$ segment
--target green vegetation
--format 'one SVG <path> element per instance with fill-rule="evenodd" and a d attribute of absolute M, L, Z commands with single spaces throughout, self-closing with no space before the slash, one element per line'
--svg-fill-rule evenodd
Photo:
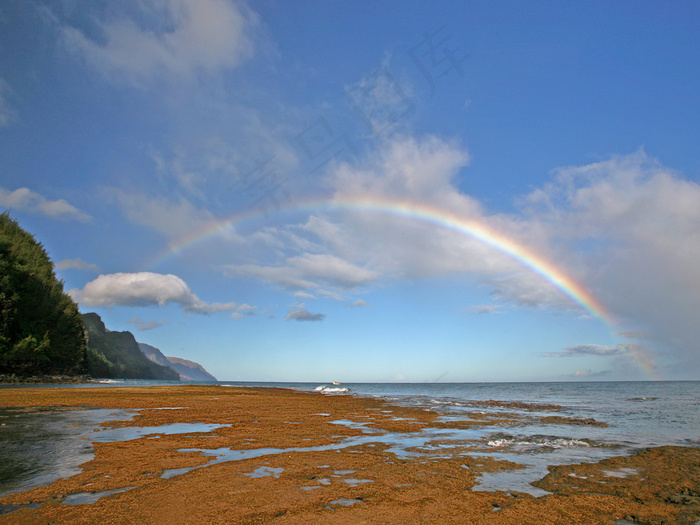
<path fill-rule="evenodd" d="M 82 316 L 88 337 L 88 363 L 89 373 L 92 377 L 109 378 L 144 379 L 180 380 L 178 373 L 171 369 L 154 363 L 147 359 L 140 349 L 133 335 L 129 332 L 116 332 L 108 331 L 97 313 L 87 313 Z"/>
<path fill-rule="evenodd" d="M 14 374 L 21 376 L 62 374 L 67 375 L 84 374 L 87 370 L 86 340 L 82 321 L 76 303 L 63 291 L 63 282 L 56 279 L 51 260 L 42 245 L 36 241 L 32 235 L 25 231 L 5 212 L 0 215 L 0 374 Z"/>
<path fill-rule="evenodd" d="M 98 314 L 91 313 L 81 316 L 75 303 L 64 291 L 62 281 L 57 280 L 52 263 L 45 249 L 6 212 L 0 215 L 0 375 L 9 381 L 17 378 L 48 379 L 52 376 L 75 376 L 87 374 L 93 377 L 112 378 L 180 380 L 178 373 L 170 368 L 153 363 L 145 357 L 131 333 L 107 331 Z"/>

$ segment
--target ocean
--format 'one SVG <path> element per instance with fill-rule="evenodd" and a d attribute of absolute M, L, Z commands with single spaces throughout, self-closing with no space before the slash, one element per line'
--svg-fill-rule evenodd
<path fill-rule="evenodd" d="M 631 454 L 637 450 L 653 446 L 674 445 L 700 447 L 700 381 L 678 382 L 472 383 L 381 384 L 363 383 L 351 384 L 218 382 L 226 386 L 272 387 L 321 392 L 330 395 L 351 395 L 384 399 L 396 405 L 415 407 L 438 412 L 442 421 L 480 420 L 486 424 L 463 429 L 428 428 L 416 433 L 378 433 L 371 428 L 365 429 L 362 421 L 339 421 L 338 424 L 355 425 L 363 429 L 363 436 L 348 439 L 341 447 L 364 442 L 382 442 L 390 445 L 390 451 L 400 457 L 418 456 L 422 453 L 463 454 L 507 459 L 525 465 L 524 469 L 480 474 L 475 490 L 515 490 L 539 496 L 547 493 L 529 484 L 547 474 L 547 465 L 595 462 L 608 457 Z M 90 440 L 134 439 L 128 435 L 113 436 L 100 428 L 100 423 L 112 419 L 130 417 L 121 411 L 102 410 L 56 412 L 48 411 L 0 411 L 0 496 L 44 484 L 79 471 L 79 465 L 92 459 Z M 165 382 L 124 380 L 102 385 L 111 386 L 182 384 Z M 86 385 L 71 385 L 78 389 Z"/>
<path fill-rule="evenodd" d="M 456 441 L 478 449 L 473 455 L 506 459 L 525 465 L 524 469 L 481 474 L 476 490 L 517 490 L 539 496 L 547 493 L 529 484 L 547 475 L 547 466 L 597 461 L 610 457 L 630 454 L 644 448 L 668 445 L 700 447 L 700 381 L 680 381 L 673 382 L 452 383 L 392 384 L 359 383 L 338 385 L 307 383 L 273 384 L 281 387 L 380 398 L 397 405 L 425 408 L 440 413 L 444 420 L 469 420 L 475 415 L 496 419 L 510 418 L 512 422 L 481 426 L 469 430 L 441 431 L 424 430 L 419 437 L 395 435 L 395 451 L 446 440 L 454 447 Z M 583 421 L 592 419 L 608 426 L 542 423 L 541 418 L 553 416 Z M 273 386 L 262 382 L 254 386 Z"/>

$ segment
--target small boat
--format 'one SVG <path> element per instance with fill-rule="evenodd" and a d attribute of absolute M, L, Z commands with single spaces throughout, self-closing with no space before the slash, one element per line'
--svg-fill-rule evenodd
<path fill-rule="evenodd" d="M 341 384 L 337 381 L 333 381 L 333 383 L 331 384 L 335 385 L 339 385 Z"/>

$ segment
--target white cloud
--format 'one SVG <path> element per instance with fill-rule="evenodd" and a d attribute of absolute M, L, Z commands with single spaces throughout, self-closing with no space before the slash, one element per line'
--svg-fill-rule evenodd
<path fill-rule="evenodd" d="M 229 267 L 232 272 L 311 294 L 314 289 L 350 290 L 396 279 L 409 279 L 456 274 L 472 275 L 476 282 L 489 288 L 498 304 L 583 312 L 582 308 L 549 281 L 504 252 L 464 234 L 415 217 L 411 209 L 432 210 L 497 232 L 544 260 L 598 299 L 618 323 L 618 330 L 627 334 L 632 327 L 645 335 L 657 356 L 671 357 L 700 370 L 700 356 L 696 351 L 700 328 L 694 316 L 700 307 L 700 185 L 661 165 L 642 150 L 586 166 L 555 169 L 551 182 L 522 199 L 519 214 L 503 215 L 490 214 L 479 202 L 457 188 L 455 180 L 470 158 L 460 145 L 434 137 L 414 138 L 395 135 L 383 141 L 375 154 L 361 163 L 332 165 L 324 182 L 338 203 L 369 203 L 314 215 L 298 226 L 266 230 L 277 263 Z M 636 360 L 654 368 L 650 360 L 642 356 Z M 619 348 L 617 358 L 630 358 L 630 346 L 625 356 Z"/>
<path fill-rule="evenodd" d="M 253 306 L 246 303 L 239 305 L 237 308 L 238 311 L 245 311 L 256 310 L 257 308 L 257 306 Z"/>
<path fill-rule="evenodd" d="M 469 163 L 470 155 L 455 142 L 449 142 L 434 136 L 428 136 L 421 139 L 403 136 L 397 136 L 384 142 L 377 154 L 365 166 L 355 167 L 346 164 L 338 165 L 330 180 L 338 198 L 369 196 L 381 196 L 398 200 L 406 199 L 418 202 L 441 204 L 450 210 L 468 215 L 479 211 L 480 207 L 476 200 L 458 192 L 451 183 L 460 170 Z"/>
<path fill-rule="evenodd" d="M 336 256 L 329 254 L 305 254 L 301 256 L 289 258 L 287 262 L 292 267 L 298 270 L 299 274 L 312 279 L 320 280 L 341 288 L 352 288 L 372 283 L 380 275 L 375 271 L 360 267 Z M 319 295 L 324 295 L 319 291 Z"/>
<path fill-rule="evenodd" d="M 157 320 L 147 321 L 136 318 L 133 318 L 128 321 L 128 323 L 136 325 L 136 331 L 147 331 L 155 329 L 164 325 L 168 322 L 163 319 L 156 321 Z"/>
<path fill-rule="evenodd" d="M 552 357 L 570 357 L 593 356 L 611 357 L 616 356 L 628 356 L 639 346 L 634 343 L 622 343 L 615 345 L 602 345 L 592 344 L 571 346 L 566 348 L 562 351 L 549 354 Z"/>
<path fill-rule="evenodd" d="M 326 182 L 334 189 L 333 198 L 339 202 L 378 202 L 382 212 L 372 206 L 344 209 L 340 220 L 326 217 L 311 217 L 304 228 L 322 240 L 327 251 L 360 267 L 371 268 L 376 274 L 371 283 L 383 278 L 421 278 L 442 275 L 471 273 L 493 288 L 501 300 L 530 306 L 543 304 L 571 308 L 576 306 L 541 277 L 526 271 L 512 258 L 465 233 L 437 226 L 434 222 L 420 219 L 420 213 L 411 213 L 411 209 L 432 211 L 434 217 L 445 214 L 459 221 L 478 225 L 486 230 L 494 230 L 523 244 L 546 248 L 547 242 L 538 231 L 529 231 L 526 224 L 509 217 L 486 214 L 478 201 L 458 190 L 454 180 L 469 161 L 469 154 L 457 144 L 431 136 L 421 138 L 395 136 L 383 142 L 377 154 L 361 166 L 339 165 L 330 174 Z M 407 213 L 398 212 L 397 209 L 408 209 Z"/>
<path fill-rule="evenodd" d="M 700 185 L 663 166 L 642 150 L 585 166 L 556 169 L 551 183 L 522 200 L 522 215 L 489 215 L 476 200 L 458 191 L 452 180 L 470 158 L 459 146 L 430 136 L 422 139 L 394 137 L 364 166 L 339 165 L 328 179 L 338 201 L 385 201 L 440 210 L 493 229 L 546 260 L 599 299 L 619 322 L 621 329 L 630 324 L 644 331 L 658 348 L 679 356 L 686 363 L 700 369 L 700 356 L 696 351 L 700 330 L 694 314 L 700 310 L 700 190 Z M 546 306 L 564 311 L 580 308 L 548 281 L 502 253 L 466 237 L 393 214 L 372 213 L 371 209 L 350 210 L 329 225 L 321 218 L 307 222 L 308 230 L 322 238 L 328 248 L 354 264 L 369 265 L 383 277 L 410 278 L 457 273 L 471 274 L 488 287 L 499 302 L 529 307 Z"/>
<path fill-rule="evenodd" d="M 227 270 L 234 275 L 257 278 L 267 282 L 275 284 L 289 290 L 304 290 L 317 288 L 321 282 L 343 289 L 347 289 L 372 283 L 380 274 L 376 271 L 358 266 L 331 254 L 305 254 L 288 258 L 285 266 L 239 265 L 227 265 Z M 316 294 L 327 297 L 331 294 L 338 295 L 321 289 Z"/>
<path fill-rule="evenodd" d="M 210 74 L 232 69 L 253 55 L 254 49 L 252 31 L 257 22 L 257 16 L 241 3 L 224 0 L 144 0 L 137 3 L 130 17 L 125 13 L 102 21 L 92 18 L 93 26 L 89 32 L 65 25 L 61 29 L 63 41 L 70 50 L 81 56 L 90 64 L 111 79 L 139 83 L 158 77 L 190 79 L 202 73 Z"/>
<path fill-rule="evenodd" d="M 511 302 L 517 305 L 532 308 L 545 305 L 563 310 L 575 310 L 580 308 L 568 297 L 563 295 L 555 286 L 538 275 L 526 270 L 520 269 L 504 275 L 489 277 L 485 280 L 492 288 L 492 294 L 494 299 L 505 302 Z"/>
<path fill-rule="evenodd" d="M 312 313 L 308 311 L 303 303 L 298 304 L 296 306 L 285 315 L 285 320 L 293 320 L 301 322 L 306 321 L 314 322 L 315 321 L 323 321 L 325 318 L 325 314 L 317 313 Z"/>
<path fill-rule="evenodd" d="M 612 373 L 610 370 L 606 370 L 597 372 L 593 372 L 592 370 L 588 369 L 584 369 L 582 370 L 578 370 L 568 376 L 568 377 L 576 379 L 596 379 L 603 378 L 608 376 Z"/>
<path fill-rule="evenodd" d="M 120 273 L 101 275 L 84 286 L 82 290 L 73 289 L 69 293 L 77 301 L 86 306 L 99 306 L 103 307 L 122 306 L 164 306 L 171 303 L 178 304 L 187 312 L 209 315 L 213 313 L 231 311 L 237 308 L 236 303 L 206 303 L 196 296 L 182 279 L 172 274 L 160 274 L 147 272 L 137 273 Z"/>
<path fill-rule="evenodd" d="M 355 308 L 359 308 L 371 306 L 371 304 L 361 299 L 356 300 L 346 305 L 348 307 Z"/>
<path fill-rule="evenodd" d="M 554 182 L 530 194 L 524 204 L 528 220 L 552 238 L 565 243 L 570 254 L 576 254 L 590 287 L 620 322 L 634 325 L 637 333 L 680 356 L 686 366 L 700 368 L 700 357 L 696 351 L 700 333 L 695 313 L 700 310 L 700 214 L 700 185 L 681 176 L 640 150 L 632 154 L 616 156 L 609 160 L 580 167 L 568 167 L 556 171 Z"/>
<path fill-rule="evenodd" d="M 231 313 L 231 317 L 235 319 L 239 319 L 256 315 L 256 313 L 251 311 L 241 312 L 236 311 Z"/>
<path fill-rule="evenodd" d="M 395 135 L 381 143 L 381 148 L 361 165 L 339 164 L 331 169 L 324 183 L 332 189 L 332 199 L 338 202 L 377 202 L 378 206 L 343 207 L 341 213 L 311 215 L 305 223 L 296 227 L 299 235 L 290 233 L 290 228 L 265 231 L 278 242 L 268 240 L 266 245 L 275 247 L 284 258 L 274 265 L 231 265 L 231 272 L 272 282 L 291 290 L 309 290 L 315 285 L 347 290 L 374 284 L 386 279 L 417 278 L 454 274 L 471 273 L 490 286 L 500 300 L 528 306 L 548 305 L 560 308 L 576 308 L 575 304 L 545 279 L 527 270 L 511 257 L 463 232 L 441 227 L 428 220 L 420 220 L 420 214 L 402 213 L 399 209 L 431 210 L 435 216 L 445 213 L 458 220 L 467 221 L 497 231 L 522 243 L 547 250 L 547 239 L 540 231 L 510 217 L 487 215 L 478 201 L 456 189 L 453 181 L 469 161 L 469 154 L 456 143 L 429 136 L 420 139 Z"/>
<path fill-rule="evenodd" d="M 561 357 L 565 358 L 582 357 L 597 357 L 621 359 L 629 361 L 634 361 L 644 368 L 647 372 L 654 371 L 658 368 L 651 355 L 649 346 L 644 344 L 634 343 L 620 343 L 615 345 L 607 345 L 589 344 L 570 346 L 559 352 L 554 352 L 545 354 L 550 357 Z"/>
<path fill-rule="evenodd" d="M 259 199 L 262 206 L 274 207 L 274 198 L 280 203 L 289 198 L 287 173 L 298 163 L 296 153 L 288 141 L 289 130 L 255 110 L 225 99 L 212 98 L 209 102 L 201 100 L 179 102 L 178 107 L 171 110 L 182 114 L 181 119 L 201 121 L 204 132 L 191 129 L 183 130 L 183 142 L 175 147 L 152 151 L 151 155 L 160 185 L 160 194 L 166 193 L 179 197 L 183 195 L 198 202 L 205 202 L 215 192 L 221 193 L 231 207 L 253 205 Z"/>
<path fill-rule="evenodd" d="M 246 317 L 255 316 L 256 312 L 253 310 L 257 310 L 257 306 L 252 306 L 246 303 L 236 306 L 236 311 L 231 313 L 231 317 L 235 319 L 240 319 Z"/>
<path fill-rule="evenodd" d="M 68 220 L 76 220 L 82 222 L 88 222 L 93 218 L 82 212 L 63 199 L 53 200 L 48 200 L 41 195 L 24 187 L 18 189 L 11 192 L 0 187 L 0 206 L 26 212 L 43 215 L 54 218 Z"/>
<path fill-rule="evenodd" d="M 332 291 L 321 289 L 320 289 L 316 291 L 317 295 L 325 298 L 337 301 L 341 301 L 345 299 L 344 297 L 337 293 Z"/>
<path fill-rule="evenodd" d="M 300 291 L 293 294 L 295 298 L 304 299 L 308 299 L 315 300 L 316 298 L 315 296 L 309 293 Z"/>
<path fill-rule="evenodd" d="M 408 83 L 396 78 L 390 69 L 390 56 L 385 56 L 380 67 L 353 84 L 345 87 L 346 97 L 361 119 L 364 120 L 370 131 L 377 136 L 389 133 L 402 126 L 415 109 Z"/>
<path fill-rule="evenodd" d="M 214 224 L 216 218 L 210 211 L 197 207 L 183 197 L 174 201 L 166 198 L 151 198 L 143 194 L 112 189 L 105 190 L 106 195 L 115 198 L 119 206 L 129 221 L 148 228 L 163 235 L 170 240 L 178 239 L 196 232 L 201 231 Z M 240 240 L 234 233 L 228 231 L 227 236 L 228 241 Z"/>
<path fill-rule="evenodd" d="M 347 209 L 342 218 L 342 224 L 334 228 L 318 220 L 308 224 L 309 230 L 323 237 L 326 242 L 346 258 L 369 262 L 387 276 L 407 278 L 418 278 L 455 273 L 470 272 L 482 275 L 492 275 L 508 273 L 519 267 L 514 261 L 500 252 L 465 234 L 438 227 L 433 223 L 419 219 L 420 214 L 392 212 L 398 208 L 432 210 L 437 215 L 443 213 L 487 227 L 496 228 L 497 220 L 486 216 L 476 200 L 460 192 L 453 184 L 455 178 L 469 161 L 469 155 L 457 144 L 429 136 L 422 139 L 407 137 L 396 137 L 383 143 L 382 149 L 363 166 L 340 165 L 329 177 L 329 183 L 334 189 L 334 199 L 340 202 L 374 201 L 384 204 L 384 212 L 373 211 L 372 206 Z"/>
<path fill-rule="evenodd" d="M 465 314 L 475 314 L 480 315 L 493 314 L 497 314 L 502 312 L 498 311 L 504 307 L 502 305 L 494 304 L 490 304 L 488 305 L 473 305 L 464 309 Z"/>
<path fill-rule="evenodd" d="M 237 276 L 256 278 L 269 283 L 275 284 L 289 290 L 303 290 L 317 287 L 316 283 L 304 279 L 300 276 L 300 272 L 295 268 L 287 267 L 279 267 L 252 265 L 229 265 L 225 268 L 229 274 Z"/>
<path fill-rule="evenodd" d="M 74 259 L 67 259 L 57 262 L 55 266 L 59 270 L 75 269 L 96 272 L 100 271 L 98 266 L 94 264 L 88 263 L 80 258 Z"/>
<path fill-rule="evenodd" d="M 625 330 L 615 334 L 625 338 L 630 339 L 644 340 L 653 339 L 652 333 L 642 330 L 637 330 L 631 329 L 633 330 Z"/>

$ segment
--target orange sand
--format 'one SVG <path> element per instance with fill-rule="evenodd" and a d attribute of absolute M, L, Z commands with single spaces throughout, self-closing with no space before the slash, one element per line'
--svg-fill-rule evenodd
<path fill-rule="evenodd" d="M 459 454 L 468 448 L 464 443 L 441 442 L 452 447 L 450 455 L 429 454 L 410 459 L 398 459 L 382 442 L 320 452 L 290 452 L 214 464 L 166 479 L 160 477 L 165 470 L 207 465 L 214 457 L 177 451 L 194 448 L 246 450 L 264 448 L 304 448 L 338 443 L 348 436 L 362 435 L 362 430 L 329 423 L 341 419 L 367 423 L 367 427 L 393 432 L 414 432 L 426 427 L 465 428 L 485 422 L 436 422 L 437 414 L 423 410 L 394 407 L 378 400 L 269 389 L 230 388 L 217 386 L 177 386 L 169 387 L 123 388 L 0 389 L 0 407 L 90 407 L 140 409 L 133 421 L 109 423 L 105 426 L 149 426 L 194 422 L 231 425 L 205 433 L 147 436 L 129 441 L 95 444 L 95 459 L 82 465 L 82 473 L 46 486 L 0 498 L 2 505 L 40 504 L 39 508 L 24 508 L 0 516 L 0 523 L 157 523 L 422 524 L 601 524 L 624 518 L 650 524 L 691 524 L 700 518 L 700 449 L 680 447 L 664 447 L 643 451 L 631 457 L 618 457 L 592 464 L 555 467 L 537 485 L 553 494 L 538 498 L 520 493 L 471 491 L 479 472 L 518 468 L 518 464 Z M 68 505 L 60 503 L 70 494 L 128 488 L 132 489 L 105 497 L 92 504 Z M 163 407 L 185 407 L 177 410 L 156 410 Z"/>

